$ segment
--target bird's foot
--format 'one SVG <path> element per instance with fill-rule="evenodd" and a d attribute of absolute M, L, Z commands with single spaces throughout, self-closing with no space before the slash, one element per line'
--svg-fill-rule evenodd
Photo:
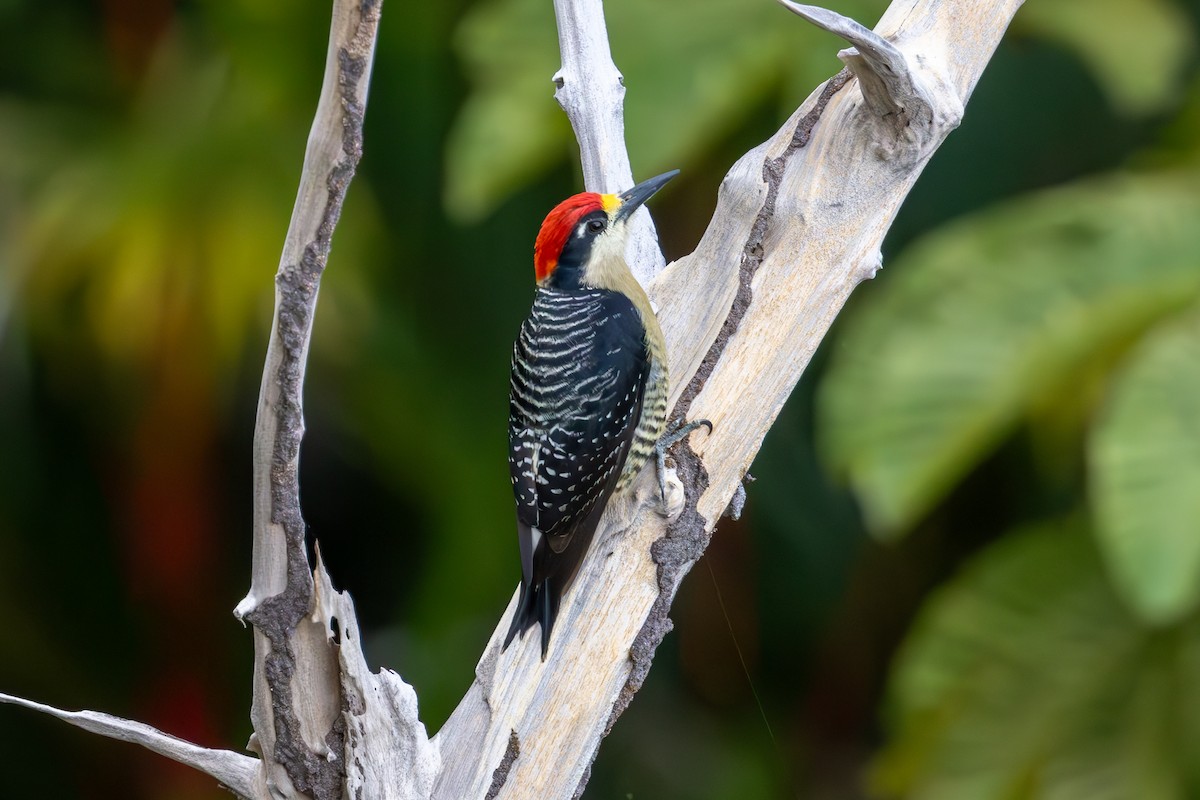
<path fill-rule="evenodd" d="M 666 463 L 666 453 L 668 449 L 686 438 L 699 427 L 706 427 L 710 435 L 713 430 L 713 425 L 709 420 L 703 419 L 685 423 L 680 418 L 669 422 L 664 432 L 659 438 L 655 446 L 655 450 L 658 470 L 660 496 L 664 504 L 669 506 L 666 479 L 667 472 Z"/>

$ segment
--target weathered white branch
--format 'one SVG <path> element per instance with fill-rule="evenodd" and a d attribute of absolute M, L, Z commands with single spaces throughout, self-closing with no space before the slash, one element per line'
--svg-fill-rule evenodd
<path fill-rule="evenodd" d="M 850 291 L 880 267 L 880 246 L 898 208 L 933 151 L 959 121 L 964 104 L 1021 0 L 896 0 L 873 33 L 831 12 L 801 6 L 805 16 L 848 39 L 859 49 L 841 54 L 855 72 L 840 73 L 811 95 L 771 140 L 742 157 L 723 182 L 712 222 L 695 252 L 667 268 L 649 286 L 669 343 L 673 417 L 711 419 L 715 433 L 696 432 L 674 454 L 687 494 L 687 509 L 670 524 L 659 513 L 653 470 L 645 470 L 628 496 L 612 501 L 592 550 L 562 608 L 547 660 L 542 663 L 535 636 L 498 652 L 516 597 L 491 638 L 467 695 L 435 739 L 443 753 L 473 753 L 447 762 L 435 788 L 434 798 L 568 798 L 582 794 L 598 744 L 643 682 L 657 645 L 672 626 L 667 613 L 680 581 L 706 547 L 714 526 L 731 501 L 771 424 Z"/>
<path fill-rule="evenodd" d="M 261 796 L 253 787 L 258 763 L 254 758 L 229 751 L 204 748 L 166 734 L 146 724 L 92 711 L 67 711 L 5 694 L 0 694 L 0 702 L 16 705 L 47 714 L 90 732 L 111 738 L 140 745 L 154 752 L 208 774 L 241 798 L 253 798 Z"/>
<path fill-rule="evenodd" d="M 334 591 L 321 564 L 314 575 L 307 561 L 304 524 L 299 503 L 298 460 L 303 429 L 302 388 L 317 293 L 345 196 L 362 152 L 363 118 L 382 0 L 334 0 L 324 80 L 306 151 L 300 184 L 276 279 L 275 311 L 265 363 L 254 443 L 254 538 L 251 588 L 234 613 L 254 625 L 255 669 L 251 715 L 254 731 L 249 745 L 261 759 L 194 746 L 144 725 L 93 712 L 66 712 L 5 696 L 0 698 L 50 713 L 86 729 L 142 745 L 213 775 L 244 797 L 256 800 L 341 800 L 348 789 L 356 800 L 428 798 L 439 761 L 417 716 L 415 693 L 392 672 L 370 673 L 362 654 L 356 618 L 349 597 Z"/>
<path fill-rule="evenodd" d="M 363 116 L 380 12 L 380 0 L 335 0 L 324 82 L 305 156 L 301 181 L 276 280 L 275 314 L 266 356 L 254 443 L 254 553 L 251 591 L 234 612 L 254 625 L 255 671 L 252 716 L 255 732 L 250 745 L 261 755 L 261 778 L 272 798 L 310 797 L 314 800 L 341 800 L 348 791 L 354 800 L 428 798 L 439 761 L 418 718 L 415 692 L 392 672 L 371 673 L 362 654 L 357 622 L 349 596 L 334 591 L 322 564 L 312 573 L 308 564 L 299 494 L 299 456 L 304 427 L 301 402 L 305 367 L 319 285 L 348 186 L 362 152 Z"/>
<path fill-rule="evenodd" d="M 629 188 L 635 184 L 625 143 L 623 105 L 625 90 L 623 77 L 613 62 L 603 12 L 602 0 L 554 0 L 562 65 L 553 78 L 556 88 L 555 97 L 569 118 L 578 141 L 586 191 L 615 193 Z M 663 269 L 665 264 L 652 219 L 647 209 L 639 209 L 630 222 L 627 256 L 637 278 L 644 284 Z"/>

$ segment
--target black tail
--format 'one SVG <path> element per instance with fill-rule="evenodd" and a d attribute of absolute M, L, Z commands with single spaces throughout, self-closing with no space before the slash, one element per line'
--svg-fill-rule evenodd
<path fill-rule="evenodd" d="M 512 621 L 502 646 L 502 653 L 507 648 L 518 634 L 522 635 L 537 620 L 535 610 L 537 590 L 531 589 L 527 582 L 522 580 L 520 588 L 520 594 L 517 607 L 514 613 Z"/>
<path fill-rule="evenodd" d="M 517 607 L 502 647 L 502 653 L 518 635 L 522 635 L 536 623 L 540 624 L 541 630 L 542 660 L 546 658 L 551 633 L 560 605 L 560 596 L 551 586 L 551 579 L 546 579 L 539 585 L 531 585 L 523 580 Z"/>
<path fill-rule="evenodd" d="M 541 628 L 542 660 L 546 658 L 551 634 L 565 593 L 572 583 L 587 552 L 604 509 L 603 504 L 597 504 L 584 520 L 567 533 L 552 538 L 538 534 L 536 546 L 532 527 L 518 521 L 518 538 L 521 546 L 522 566 L 522 581 L 517 607 L 502 647 L 502 653 L 518 635 L 522 635 L 537 622 Z"/>

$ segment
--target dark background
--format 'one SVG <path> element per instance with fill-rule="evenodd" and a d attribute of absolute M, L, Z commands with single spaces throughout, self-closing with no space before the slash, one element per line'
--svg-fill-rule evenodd
<path fill-rule="evenodd" d="M 132 716 L 200 744 L 241 749 L 249 735 L 251 640 L 229 613 L 249 586 L 251 437 L 277 264 L 324 64 L 329 9 L 322 2 L 1 1 L 0 13 L 0 690 L 60 706 Z M 1049 797 L 1065 755 L 1084 797 L 1200 797 L 1195 753 L 1144 742 L 1091 750 L 1034 715 L 1026 726 L 966 701 L 920 702 L 894 666 L 902 642 L 916 660 L 944 645 L 937 609 L 1007 555 L 992 549 L 1029 525 L 1088 528 L 1087 424 L 1103 399 L 1042 379 L 1037 396 L 946 468 L 924 498 L 879 524 L 861 512 L 879 486 L 856 478 L 853 449 L 825 431 L 838 424 L 837 380 L 858 351 L 850 330 L 877 313 L 895 327 L 920 316 L 886 308 L 902 272 L 936 260 L 940 230 L 968 239 L 981 229 L 1015 242 L 1040 209 L 1077 205 L 1036 199 L 1056 185 L 1106 196 L 1101 176 L 1155 171 L 1194 195 L 1200 115 L 1194 55 L 1199 6 L 1194 2 L 1097 3 L 1081 16 L 1067 0 L 1029 0 L 980 82 L 962 124 L 931 161 L 888 236 L 880 279 L 862 286 L 815 358 L 756 459 L 744 519 L 721 522 L 710 550 L 683 584 L 649 682 L 600 751 L 587 798 Z M 556 43 L 550 3 L 525 0 L 407 5 L 385 2 L 361 161 L 324 280 L 306 386 L 302 489 L 306 516 L 337 584 L 355 596 L 372 664 L 394 668 L 416 686 L 426 727 L 435 732 L 470 682 L 475 662 L 519 577 L 505 458 L 507 370 L 512 339 L 532 295 L 532 240 L 547 209 L 580 186 L 573 138 L 551 95 Z M 837 42 L 769 3 L 609 2 L 610 36 L 628 87 L 628 143 L 638 179 L 677 167 L 684 171 L 653 203 L 668 260 L 691 251 L 707 223 L 720 179 L 737 156 L 769 136 L 820 81 L 838 71 Z M 130 746 L 106 741 L 17 708 L 0 707 L 2 798 L 224 798 L 211 780 Z M 1159 731 L 1160 714 L 1193 701 L 1198 673 L 1182 668 L 1114 680 L 1162 697 L 1136 718 Z M 930 714 L 1004 750 L 1028 732 L 1029 750 L 986 767 L 928 743 L 954 739 Z M 1034 694 L 1040 673 L 1075 658 L 1052 630 L 1011 681 Z M 1078 718 L 1080 732 L 1110 731 L 1120 695 L 1044 713 Z M 1193 641 L 1194 608 L 1148 626 L 1153 640 Z M 1101 386 L 1150 324 L 1150 311 L 1092 375 Z M 1168 231 L 1156 237 L 1194 276 L 1198 253 Z M 957 262 L 967 277 L 1008 268 L 981 252 Z M 1097 561 L 1093 544 L 1077 557 L 1038 555 L 1051 571 Z M 1090 616 L 1101 629 L 1130 624 L 1127 602 Z M 836 9 L 873 24 L 885 4 L 859 0 Z M 1149 217 L 1180 210 L 1180 202 L 1149 191 Z M 1172 296 L 1172 314 L 1194 300 L 1188 282 Z M 1027 632 L 1053 616 L 1034 610 L 1015 627 Z M 962 769 L 997 780 L 954 788 Z M 1103 775 L 1129 759 L 1128 780 Z M 906 252 L 922 240 L 928 260 Z M 980 622 L 981 640 L 1001 628 Z"/>

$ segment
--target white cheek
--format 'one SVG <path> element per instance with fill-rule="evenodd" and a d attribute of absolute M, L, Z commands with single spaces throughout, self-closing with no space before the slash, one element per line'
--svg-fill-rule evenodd
<path fill-rule="evenodd" d="M 593 246 L 593 259 L 602 262 L 616 259 L 623 262 L 625 251 L 625 238 L 622 231 L 610 230 L 599 236 Z"/>
<path fill-rule="evenodd" d="M 619 284 L 623 275 L 628 273 L 625 258 L 626 235 L 624 230 L 618 227 L 605 232 L 594 241 L 585 279 L 591 285 L 603 288 L 613 288 Z"/>

